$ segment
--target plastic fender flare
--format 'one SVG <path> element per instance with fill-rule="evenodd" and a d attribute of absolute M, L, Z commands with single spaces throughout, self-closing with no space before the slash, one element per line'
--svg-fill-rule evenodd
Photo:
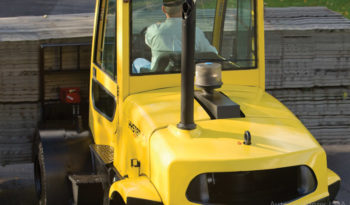
<path fill-rule="evenodd" d="M 331 202 L 334 200 L 340 188 L 340 183 L 341 179 L 336 173 L 329 169 L 328 170 L 328 186 L 329 198 Z"/>
<path fill-rule="evenodd" d="M 118 193 L 127 205 L 138 204 L 144 204 L 142 205 L 151 204 L 159 205 L 163 204 L 158 192 L 154 186 L 146 176 L 141 176 L 136 178 L 132 179 L 127 178 L 122 180 L 117 181 L 112 184 L 110 188 L 109 195 L 110 198 L 115 198 L 113 197 Z"/>

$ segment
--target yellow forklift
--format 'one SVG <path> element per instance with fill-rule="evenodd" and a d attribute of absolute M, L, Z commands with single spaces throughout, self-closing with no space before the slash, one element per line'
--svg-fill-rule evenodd
<path fill-rule="evenodd" d="M 265 92 L 264 7 L 262 0 L 97 0 L 90 75 L 89 120 L 89 131 L 56 129 L 38 131 L 35 146 L 35 180 L 39 204 L 48 205 L 61 204 L 129 204 L 164 204 L 169 205 L 204 204 L 329 204 L 334 200 L 340 185 L 340 178 L 327 167 L 326 153 L 306 128 L 288 109 L 272 96 Z"/>

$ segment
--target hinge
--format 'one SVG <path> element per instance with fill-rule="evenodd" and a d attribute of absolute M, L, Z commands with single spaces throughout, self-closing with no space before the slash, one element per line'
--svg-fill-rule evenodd
<path fill-rule="evenodd" d="M 139 161 L 136 159 L 131 159 L 131 167 L 140 167 L 140 161 Z"/>

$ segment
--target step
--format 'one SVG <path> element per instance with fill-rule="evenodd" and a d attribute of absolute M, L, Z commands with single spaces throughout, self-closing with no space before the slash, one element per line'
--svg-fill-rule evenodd
<path fill-rule="evenodd" d="M 73 198 L 73 205 L 102 205 L 103 203 L 103 199 L 104 193 L 103 186 L 104 180 L 103 176 L 99 175 L 69 175 L 68 177 L 72 184 Z"/>
<path fill-rule="evenodd" d="M 93 144 L 91 145 L 90 146 L 90 150 L 93 152 L 100 162 L 101 162 L 105 165 L 111 164 L 113 163 L 114 151 L 113 147 L 106 145 L 99 145 Z"/>

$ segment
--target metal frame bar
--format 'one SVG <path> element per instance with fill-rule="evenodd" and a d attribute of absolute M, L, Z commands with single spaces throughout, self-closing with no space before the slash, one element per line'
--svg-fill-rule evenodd
<path fill-rule="evenodd" d="M 45 48 L 58 48 L 59 50 L 58 61 L 59 59 L 59 69 L 55 72 L 59 71 L 58 72 L 62 71 L 63 59 L 63 48 L 66 47 L 77 47 L 76 54 L 77 52 L 77 60 L 76 69 L 72 69 L 67 71 L 74 71 L 81 70 L 81 47 L 84 46 L 90 46 L 91 48 L 91 43 L 87 42 L 84 42 L 80 43 L 57 43 L 41 44 L 39 48 L 39 99 L 38 99 L 41 106 L 41 122 L 45 121 L 44 115 L 45 117 L 45 105 L 44 107 L 45 101 L 45 57 L 44 59 L 45 53 Z"/>

